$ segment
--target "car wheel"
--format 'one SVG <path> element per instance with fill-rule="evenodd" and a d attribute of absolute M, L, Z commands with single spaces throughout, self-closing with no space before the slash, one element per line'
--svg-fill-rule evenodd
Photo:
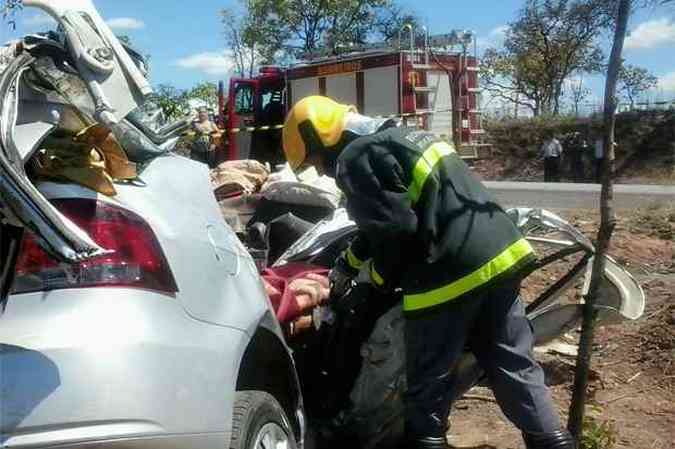
<path fill-rule="evenodd" d="M 236 397 L 233 415 L 232 435 L 230 449 L 296 449 L 296 445 L 292 430 L 290 428 L 289 421 L 284 411 L 276 399 L 268 393 L 260 391 L 242 391 L 236 393 Z"/>

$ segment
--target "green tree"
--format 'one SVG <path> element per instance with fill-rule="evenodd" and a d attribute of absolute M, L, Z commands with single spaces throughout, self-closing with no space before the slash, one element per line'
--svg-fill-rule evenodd
<path fill-rule="evenodd" d="M 259 65 L 283 63 L 294 57 L 321 52 L 336 54 L 342 49 L 378 40 L 392 40 L 398 36 L 398 32 L 406 22 L 416 24 L 419 20 L 411 13 L 390 0 L 240 0 L 240 7 L 221 10 L 221 15 L 226 43 L 235 65 L 236 72 L 241 76 L 252 76 Z"/>
<path fill-rule="evenodd" d="M 480 62 L 481 66 L 480 75 L 481 85 L 487 94 L 489 101 L 497 99 L 503 102 L 515 104 L 516 108 L 520 106 L 528 108 L 535 116 L 541 112 L 540 84 L 517 74 L 521 72 L 517 66 L 518 60 L 503 50 L 489 48 L 484 53 Z"/>
<path fill-rule="evenodd" d="M 375 15 L 374 23 L 375 31 L 374 39 L 379 39 L 387 42 L 395 40 L 398 38 L 400 32 L 406 24 L 411 24 L 416 30 L 420 24 L 420 19 L 412 12 L 396 4 L 391 3 L 384 7 L 379 8 Z"/>
<path fill-rule="evenodd" d="M 168 120 L 174 120 L 183 116 L 189 113 L 188 95 L 186 91 L 177 88 L 169 84 L 160 84 L 154 88 L 154 92 L 151 99 L 153 101 L 162 109 L 165 116 Z"/>
<path fill-rule="evenodd" d="M 565 80 L 573 73 L 595 73 L 603 69 L 604 56 L 598 41 L 601 34 L 612 22 L 612 16 L 608 12 L 608 5 L 617 0 L 528 0 L 519 12 L 515 21 L 509 24 L 503 48 L 486 50 L 484 65 L 486 73 L 483 77 L 484 87 L 495 90 L 505 91 L 511 95 L 516 95 L 533 110 L 534 115 L 542 113 L 558 113 Z"/>
<path fill-rule="evenodd" d="M 200 100 L 204 102 L 207 108 L 214 110 L 216 109 L 218 103 L 217 90 L 217 84 L 210 82 L 203 82 L 198 84 L 185 93 L 187 99 L 196 99 Z"/>
<path fill-rule="evenodd" d="M 257 6 L 255 0 L 242 0 L 239 8 L 221 9 L 221 22 L 224 27 L 224 33 L 226 44 L 234 61 L 236 73 L 240 76 L 253 76 L 256 67 L 263 64 L 270 64 L 274 62 L 283 46 L 284 27 L 279 18 L 264 8 Z"/>
<path fill-rule="evenodd" d="M 630 103 L 632 109 L 633 109 L 635 101 L 639 96 L 651 89 L 655 88 L 658 82 L 658 78 L 644 68 L 628 64 L 624 64 L 619 71 L 618 85 L 618 89 L 622 94 Z"/>
<path fill-rule="evenodd" d="M 579 115 L 579 107 L 582 102 L 590 96 L 592 92 L 589 88 L 585 87 L 583 82 L 583 78 L 581 76 L 575 79 L 568 79 L 568 96 L 573 106 L 575 116 L 578 117 Z"/>
<path fill-rule="evenodd" d="M 405 12 L 395 4 L 393 0 L 250 0 L 250 7 L 256 16 L 272 19 L 276 21 L 278 35 L 288 37 L 283 40 L 284 46 L 296 55 L 311 54 L 326 50 L 333 54 L 339 53 L 340 49 L 364 44 L 378 38 L 392 38 L 399 31 L 394 29 L 412 14 Z"/>

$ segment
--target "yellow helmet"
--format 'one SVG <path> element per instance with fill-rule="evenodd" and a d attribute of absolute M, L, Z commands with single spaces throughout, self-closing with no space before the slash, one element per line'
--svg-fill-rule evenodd
<path fill-rule="evenodd" d="M 346 116 L 348 112 L 356 112 L 356 107 L 340 104 L 329 98 L 321 96 L 309 96 L 297 102 L 289 112 L 282 132 L 283 148 L 286 159 L 293 169 L 297 169 L 305 160 L 308 153 L 322 149 L 333 147 L 339 142 L 345 129 Z"/>

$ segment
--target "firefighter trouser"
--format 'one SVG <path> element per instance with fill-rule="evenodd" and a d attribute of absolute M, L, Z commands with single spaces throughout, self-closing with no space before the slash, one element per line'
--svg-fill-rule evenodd
<path fill-rule="evenodd" d="M 519 297 L 519 282 L 509 281 L 506 284 L 452 301 L 421 315 L 408 316 L 406 322 L 406 346 L 408 389 L 406 400 L 406 439 L 412 444 L 425 438 L 445 437 L 450 406 L 450 394 L 453 382 L 450 372 L 468 344 L 487 376 L 498 403 L 509 420 L 522 431 L 532 433 L 548 433 L 560 430 L 559 418 L 544 380 L 544 372 L 532 356 L 533 333 Z"/>

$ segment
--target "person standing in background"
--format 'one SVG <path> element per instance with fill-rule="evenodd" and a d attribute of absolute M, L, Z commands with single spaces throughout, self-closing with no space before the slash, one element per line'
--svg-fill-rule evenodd
<path fill-rule="evenodd" d="M 583 158 L 584 154 L 587 150 L 587 144 L 580 132 L 572 132 L 566 141 L 565 148 L 565 153 L 566 157 L 569 161 L 569 169 L 571 178 L 576 182 L 583 182 L 585 175 L 585 170 Z"/>
<path fill-rule="evenodd" d="M 192 123 L 192 127 L 195 134 L 195 138 L 192 145 L 191 154 L 191 159 L 211 165 L 213 157 L 215 153 L 215 145 L 212 138 L 214 134 L 218 134 L 218 129 L 214 123 L 210 120 L 209 114 L 207 108 L 199 108 L 197 120 Z"/>
<path fill-rule="evenodd" d="M 561 144 L 555 137 L 553 133 L 551 133 L 548 138 L 541 147 L 540 155 L 544 160 L 544 178 L 545 182 L 560 182 L 560 160 L 563 153 L 563 149 Z"/>

